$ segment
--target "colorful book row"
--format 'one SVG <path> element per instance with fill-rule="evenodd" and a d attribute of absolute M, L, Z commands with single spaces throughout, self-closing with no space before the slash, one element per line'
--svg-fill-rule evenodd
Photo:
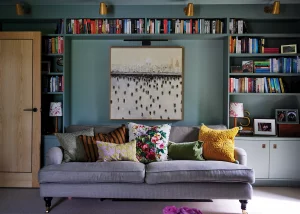
<path fill-rule="evenodd" d="M 144 19 L 72 19 L 68 21 L 67 29 L 67 33 L 70 34 L 143 34 L 144 32 Z"/>
<path fill-rule="evenodd" d="M 229 36 L 229 49 L 230 53 L 264 53 L 265 38 L 257 38 L 241 37 L 243 38 L 236 36 L 238 37 Z"/>
<path fill-rule="evenodd" d="M 213 20 L 203 19 L 149 19 L 147 22 L 146 28 L 146 32 L 149 34 L 222 34 L 224 31 L 224 22 L 218 19 Z"/>
<path fill-rule="evenodd" d="M 265 78 L 267 77 L 261 78 L 252 78 L 247 77 L 243 78 L 229 78 L 229 92 L 232 93 L 285 93 L 284 84 L 282 80 L 282 78 Z"/>
<path fill-rule="evenodd" d="M 44 76 L 43 79 L 43 92 L 63 92 L 64 90 L 64 76 L 51 76 L 53 77 Z"/>
<path fill-rule="evenodd" d="M 50 54 L 62 54 L 64 51 L 64 38 L 62 37 L 53 37 L 51 38 L 44 38 L 43 41 L 43 53 Z"/>

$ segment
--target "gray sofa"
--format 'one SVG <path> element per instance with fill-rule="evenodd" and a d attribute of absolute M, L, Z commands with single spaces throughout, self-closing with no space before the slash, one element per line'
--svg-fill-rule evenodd
<path fill-rule="evenodd" d="M 254 171 L 246 166 L 247 162 L 246 152 L 240 148 L 235 148 L 235 157 L 240 164 L 218 161 L 175 161 L 156 162 L 145 165 L 141 163 L 125 161 L 109 162 L 76 162 L 62 163 L 63 156 L 62 149 L 58 147 L 53 147 L 48 151 L 46 161 L 46 166 L 39 171 L 40 194 L 44 199 L 46 203 L 46 212 L 50 211 L 52 197 L 73 197 L 121 199 L 151 199 L 164 200 L 168 199 L 185 200 L 224 199 L 236 199 L 240 200 L 242 209 L 244 214 L 246 208 L 247 200 L 252 198 L 252 184 L 255 180 Z M 172 126 L 169 141 L 180 142 L 186 142 L 198 140 L 199 127 L 176 127 Z M 117 126 L 95 126 L 95 133 L 107 133 L 115 129 Z M 71 126 L 66 129 L 67 133 L 85 129 L 91 126 Z M 217 129 L 223 129 L 227 127 L 222 126 L 208 126 Z"/>

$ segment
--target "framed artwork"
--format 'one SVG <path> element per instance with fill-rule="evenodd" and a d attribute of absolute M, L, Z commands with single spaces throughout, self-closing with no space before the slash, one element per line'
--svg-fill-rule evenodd
<path fill-rule="evenodd" d="M 245 73 L 253 73 L 253 60 L 250 60 L 246 61 L 242 61 L 242 72 Z"/>
<path fill-rule="evenodd" d="M 292 44 L 290 45 L 281 45 L 281 53 L 290 54 L 297 53 L 297 46 L 296 44 Z"/>
<path fill-rule="evenodd" d="M 276 123 L 279 124 L 299 124 L 299 120 L 298 109 L 276 109 L 275 112 Z"/>
<path fill-rule="evenodd" d="M 254 134 L 257 135 L 276 135 L 276 126 L 275 119 L 254 119 L 253 123 L 254 127 Z"/>
<path fill-rule="evenodd" d="M 110 119 L 115 120 L 125 119 L 136 120 L 183 120 L 183 47 L 111 47 L 110 88 Z"/>
<path fill-rule="evenodd" d="M 49 61 L 42 61 L 41 64 L 41 69 L 43 74 L 49 74 L 51 69 L 51 62 Z"/>

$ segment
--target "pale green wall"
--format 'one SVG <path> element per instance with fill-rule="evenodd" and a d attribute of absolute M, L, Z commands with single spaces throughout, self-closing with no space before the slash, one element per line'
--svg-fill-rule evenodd
<path fill-rule="evenodd" d="M 179 122 L 171 122 L 177 125 L 196 125 L 203 122 L 209 124 L 218 124 L 223 122 L 222 114 L 223 106 L 223 100 L 222 96 L 223 88 L 223 80 L 222 76 L 223 68 L 223 52 L 222 41 L 216 40 L 197 41 L 193 40 L 177 40 L 166 42 L 156 42 L 152 44 L 156 46 L 184 46 L 184 62 L 184 120 Z M 140 45 L 140 42 L 109 41 L 85 40 L 73 40 L 71 43 L 71 59 L 72 63 L 71 72 L 71 104 L 72 108 L 71 115 L 71 124 L 108 124 L 113 122 L 109 120 L 109 55 L 111 46 L 133 46 Z M 119 123 L 123 121 L 114 121 L 114 123 Z"/>

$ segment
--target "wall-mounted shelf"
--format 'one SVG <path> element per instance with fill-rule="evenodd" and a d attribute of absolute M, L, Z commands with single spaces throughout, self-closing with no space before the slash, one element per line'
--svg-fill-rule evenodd
<path fill-rule="evenodd" d="M 247 53 L 232 53 L 228 55 L 230 56 L 228 57 L 293 57 L 300 56 L 300 53 L 294 54 L 286 54 L 276 53 L 272 54 L 266 53 L 251 54 Z"/>
<path fill-rule="evenodd" d="M 241 96 L 239 95 L 244 96 L 300 96 L 300 93 L 229 93 L 229 96 Z"/>
<path fill-rule="evenodd" d="M 296 76 L 300 76 L 300 73 L 229 73 L 229 76 L 246 76 L 244 77 L 251 76 L 259 76 L 268 77 L 266 76 L 271 77 L 287 77 Z"/>

